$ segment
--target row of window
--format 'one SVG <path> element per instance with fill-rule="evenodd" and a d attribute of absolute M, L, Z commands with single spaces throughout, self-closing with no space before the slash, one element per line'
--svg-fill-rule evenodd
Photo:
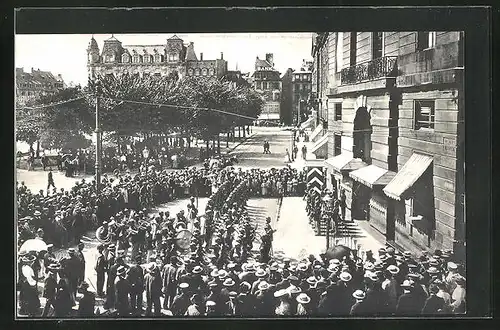
<path fill-rule="evenodd" d="M 199 68 L 195 68 L 194 71 L 191 67 L 187 72 L 188 76 L 200 76 L 198 75 L 207 76 L 212 76 L 215 74 L 215 70 L 212 68 L 209 69 L 203 68 L 200 70 Z"/>
<path fill-rule="evenodd" d="M 47 84 L 43 84 L 42 86 L 46 88 L 62 88 L 63 86 L 63 84 L 61 83 L 57 83 L 51 84 L 53 83 L 49 83 Z M 35 85 L 31 83 L 21 83 L 20 82 L 19 87 L 26 88 L 34 88 L 35 86 L 38 88 L 41 86 L 39 85 Z"/>
<path fill-rule="evenodd" d="M 435 100 L 414 100 L 414 129 L 418 130 L 422 128 L 427 129 L 434 129 L 435 121 Z M 335 120 L 342 120 L 342 104 L 338 102 L 335 106 Z"/>
<path fill-rule="evenodd" d="M 435 123 L 435 100 L 414 100 L 414 129 L 417 130 L 424 128 L 425 129 L 434 129 Z M 342 121 L 342 103 L 335 103 L 334 108 L 334 121 Z M 324 117 L 325 113 L 324 111 L 321 117 Z M 328 113 L 326 110 L 326 115 Z"/>
<path fill-rule="evenodd" d="M 435 47 L 436 45 L 436 32 L 426 31 L 417 32 L 416 45 L 416 50 L 419 51 Z M 372 59 L 376 59 L 384 56 L 385 50 L 384 32 L 372 32 Z M 350 32 L 350 66 L 356 65 L 357 49 L 357 32 Z M 336 57 L 337 55 L 337 72 L 339 72 L 342 67 L 342 42 L 338 42 L 343 40 L 342 33 L 338 34 Z"/>
<path fill-rule="evenodd" d="M 258 81 L 254 84 L 256 84 L 256 89 L 267 90 L 272 89 L 270 90 L 275 90 L 280 88 L 280 84 L 281 83 L 277 82 Z"/>
<path fill-rule="evenodd" d="M 294 91 L 302 91 L 300 90 L 309 91 L 311 89 L 311 85 L 309 84 L 295 84 L 294 87 Z"/>
<path fill-rule="evenodd" d="M 146 54 L 144 55 L 135 54 L 131 56 L 127 52 L 121 56 L 121 63 L 160 63 L 164 62 L 164 56 L 160 54 L 150 55 Z M 112 63 L 116 62 L 116 58 L 114 54 L 110 53 L 104 56 L 104 63 Z M 168 54 L 168 62 L 175 62 L 179 61 L 179 54 Z"/>
<path fill-rule="evenodd" d="M 299 80 L 306 81 L 311 81 L 312 76 L 309 74 L 294 74 L 294 81 L 301 81 Z"/>

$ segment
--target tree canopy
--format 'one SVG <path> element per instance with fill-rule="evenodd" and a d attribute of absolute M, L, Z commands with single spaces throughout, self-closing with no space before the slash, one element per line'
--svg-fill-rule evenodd
<path fill-rule="evenodd" d="M 228 130 L 235 126 L 248 124 L 253 120 L 235 115 L 257 118 L 261 111 L 264 99 L 251 87 L 222 79 L 211 79 L 204 77 L 188 77 L 180 80 L 177 75 L 140 77 L 126 74 L 118 77 L 108 76 L 99 76 L 94 80 L 90 81 L 84 89 L 77 87 L 67 88 L 53 95 L 44 96 L 32 102 L 27 106 L 42 105 L 54 105 L 36 109 L 18 107 L 16 111 L 17 140 L 29 143 L 39 140 L 44 136 L 43 140 L 52 145 L 54 141 L 72 140 L 77 141 L 82 133 L 91 133 L 95 125 L 95 94 L 99 95 L 99 110 L 100 128 L 106 132 L 115 132 L 121 135 L 132 135 L 138 133 L 159 132 L 167 134 L 178 133 L 206 138 Z M 77 98 L 84 98 L 63 104 L 56 103 Z"/>

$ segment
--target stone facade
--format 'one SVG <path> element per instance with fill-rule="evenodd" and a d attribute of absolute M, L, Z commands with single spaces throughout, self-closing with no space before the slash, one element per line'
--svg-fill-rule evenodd
<path fill-rule="evenodd" d="M 355 180 L 356 176 L 348 170 L 338 172 L 326 163 L 330 180 L 329 185 L 335 184 L 345 189 L 348 203 L 352 214 L 365 214 L 365 219 L 375 228 L 385 234 L 388 242 L 402 248 L 413 250 L 454 249 L 456 253 L 463 253 L 465 236 L 464 232 L 465 224 L 463 213 L 464 176 L 463 137 L 463 36 L 458 32 L 353 32 L 321 34 L 316 40 L 323 38 L 325 44 L 332 43 L 322 48 L 329 49 L 328 69 L 321 68 L 326 62 L 321 58 L 322 50 L 316 50 L 315 65 L 317 77 L 312 80 L 320 98 L 322 91 L 321 84 L 329 80 L 328 107 L 328 158 L 334 158 L 339 152 L 346 157 L 360 158 L 365 164 L 375 166 L 384 172 L 395 175 L 410 159 L 413 154 L 423 154 L 432 158 L 432 164 L 397 201 L 382 191 L 387 182 L 369 187 Z"/>
<path fill-rule="evenodd" d="M 16 102 L 21 105 L 26 104 L 27 101 L 33 100 L 43 95 L 53 94 L 67 86 L 60 74 L 55 75 L 50 72 L 32 68 L 30 72 L 25 72 L 23 68 L 16 68 Z"/>
<path fill-rule="evenodd" d="M 118 76 L 126 73 L 136 75 L 142 77 L 146 75 L 155 75 L 162 76 L 174 74 L 181 78 L 187 76 L 196 76 L 196 75 L 219 78 L 225 75 L 227 71 L 227 61 L 224 60 L 221 52 L 221 59 L 209 60 L 204 60 L 201 52 L 199 61 L 196 55 L 193 42 L 185 45 L 183 40 L 174 35 L 174 36 L 166 40 L 166 44 L 154 45 L 124 45 L 117 39 L 113 36 L 105 41 L 101 53 L 94 38 L 91 39 L 87 52 L 88 56 L 88 61 L 87 65 L 88 69 L 89 77 L 92 78 L 97 74 L 110 75 Z"/>
<path fill-rule="evenodd" d="M 265 101 L 259 119 L 279 122 L 281 115 L 280 107 L 282 84 L 280 73 L 274 68 L 273 55 L 274 54 L 268 53 L 265 60 L 260 59 L 256 56 L 255 66 L 255 70 L 252 76 L 252 85 L 254 89 L 262 94 Z"/>

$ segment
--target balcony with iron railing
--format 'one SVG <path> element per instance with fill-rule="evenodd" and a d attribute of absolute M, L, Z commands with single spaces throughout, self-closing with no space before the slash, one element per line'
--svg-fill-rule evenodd
<path fill-rule="evenodd" d="M 374 81 L 383 78 L 394 78 L 397 74 L 397 56 L 385 56 L 373 60 L 348 67 L 341 70 L 341 81 L 340 86 L 350 85 Z"/>

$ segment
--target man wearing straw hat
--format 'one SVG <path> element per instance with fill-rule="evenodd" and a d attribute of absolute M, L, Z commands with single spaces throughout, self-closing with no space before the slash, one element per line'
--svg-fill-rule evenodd
<path fill-rule="evenodd" d="M 119 316 L 128 316 L 130 311 L 129 295 L 130 293 L 130 284 L 126 278 L 127 269 L 123 264 L 117 268 L 115 284 L 116 308 Z"/>
<path fill-rule="evenodd" d="M 174 297 L 171 308 L 171 310 L 174 316 L 183 316 L 190 304 L 190 298 L 188 295 L 189 284 L 184 282 L 179 284 L 180 294 Z"/>
<path fill-rule="evenodd" d="M 146 312 L 146 316 L 151 316 L 151 312 L 153 308 L 154 316 L 159 316 L 161 313 L 161 307 L 160 298 L 162 294 L 161 290 L 162 288 L 162 282 L 160 274 L 157 266 L 155 262 L 151 262 L 147 267 L 147 272 L 144 278 L 144 284 L 146 291 L 146 299 L 147 305 Z M 139 294 L 142 296 L 142 289 Z"/>
<path fill-rule="evenodd" d="M 305 293 L 300 293 L 296 298 L 297 303 L 298 301 L 296 313 L 295 315 L 300 316 L 305 316 L 310 314 L 310 310 L 309 303 L 311 302 L 311 298 Z"/>
<path fill-rule="evenodd" d="M 361 290 L 356 290 L 352 295 L 355 300 L 355 302 L 352 306 L 349 314 L 352 316 L 363 316 L 370 315 L 370 310 L 369 312 L 368 307 L 365 301 L 366 293 Z"/>
<path fill-rule="evenodd" d="M 57 282 L 57 273 L 59 269 L 60 271 L 60 266 L 56 264 L 51 264 L 46 267 L 48 274 L 44 282 L 44 288 L 43 297 L 47 299 L 42 313 L 42 317 L 47 317 L 50 307 L 55 308 L 55 300 L 57 292 L 58 283 Z"/>

